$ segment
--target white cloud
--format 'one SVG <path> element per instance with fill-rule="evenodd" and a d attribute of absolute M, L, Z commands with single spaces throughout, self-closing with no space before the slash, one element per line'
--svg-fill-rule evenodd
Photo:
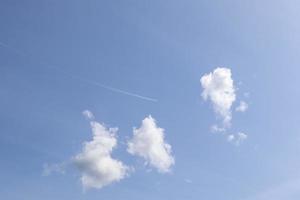
<path fill-rule="evenodd" d="M 231 127 L 232 113 L 232 106 L 236 99 L 236 91 L 237 89 L 234 84 L 231 71 L 229 68 L 216 68 L 211 72 L 202 76 L 200 80 L 203 90 L 201 95 L 204 100 L 208 100 L 212 103 L 214 111 L 218 118 L 222 120 L 222 123 L 212 125 L 210 129 L 212 133 L 213 132 L 219 132 L 226 137 L 227 137 L 227 141 L 236 145 L 240 145 L 243 141 L 247 139 L 247 135 L 240 132 L 236 134 L 229 134 L 225 132 Z M 242 100 L 237 108 L 235 108 L 236 111 L 241 112 L 245 112 L 248 108 L 248 104 Z"/>
<path fill-rule="evenodd" d="M 244 133 L 240 132 L 235 135 L 231 134 L 227 136 L 227 141 L 234 144 L 238 146 L 245 140 L 249 137 Z"/>
<path fill-rule="evenodd" d="M 233 134 L 231 134 L 227 136 L 227 140 L 230 142 L 234 141 L 235 137 Z"/>
<path fill-rule="evenodd" d="M 94 116 L 92 112 L 88 110 L 85 110 L 81 113 L 88 119 L 93 120 L 94 118 Z"/>
<path fill-rule="evenodd" d="M 222 132 L 222 133 L 226 131 L 227 130 L 223 127 L 219 127 L 219 126 L 215 124 L 216 125 L 212 125 L 211 127 L 211 131 L 214 132 Z"/>
<path fill-rule="evenodd" d="M 127 150 L 130 154 L 139 156 L 145 159 L 146 163 L 155 168 L 161 173 L 165 173 L 170 171 L 171 166 L 175 164 L 174 158 L 171 154 L 171 145 L 170 145 L 164 141 L 164 129 L 157 127 L 155 119 L 150 116 L 144 119 L 140 128 L 133 128 L 133 138 L 128 142 L 128 146 Z"/>
<path fill-rule="evenodd" d="M 81 174 L 81 182 L 84 188 L 97 188 L 99 189 L 114 182 L 117 182 L 126 177 L 128 173 L 129 168 L 120 161 L 112 158 L 111 154 L 113 150 L 117 145 L 116 133 L 118 129 L 116 128 L 108 128 L 101 124 L 95 121 L 91 121 L 90 124 L 92 129 L 93 135 L 92 140 L 84 143 L 82 152 L 77 155 L 72 159 L 74 164 L 80 170 Z M 92 114 L 87 116 L 93 116 Z"/>
<path fill-rule="evenodd" d="M 235 110 L 238 112 L 245 112 L 248 108 L 249 107 L 247 103 L 243 101 L 240 101 L 240 105 L 239 103 L 238 108 L 237 106 Z"/>
<path fill-rule="evenodd" d="M 231 118 L 232 118 L 231 111 L 231 107 L 236 98 L 235 91 L 234 83 L 232 78 L 231 75 L 231 70 L 227 68 L 216 68 L 214 71 L 201 77 L 200 81 L 203 88 L 202 96 L 204 100 L 208 100 L 208 99 L 212 102 L 214 110 L 217 115 L 222 118 L 223 122 L 223 125 L 227 127 L 230 126 Z"/>

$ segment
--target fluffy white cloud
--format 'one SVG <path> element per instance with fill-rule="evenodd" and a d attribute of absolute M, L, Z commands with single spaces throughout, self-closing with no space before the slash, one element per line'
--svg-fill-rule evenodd
<path fill-rule="evenodd" d="M 236 98 L 234 85 L 233 80 L 231 76 L 231 70 L 227 68 L 216 68 L 214 71 L 201 77 L 200 81 L 203 88 L 202 96 L 204 100 L 208 100 L 208 99 L 212 102 L 214 110 L 218 116 L 220 116 L 223 120 L 223 125 L 225 126 L 229 126 L 232 117 L 231 116 L 231 107 Z"/>
<path fill-rule="evenodd" d="M 92 112 L 88 110 L 85 110 L 81 113 L 88 119 L 93 120 L 94 118 L 94 116 Z"/>
<path fill-rule="evenodd" d="M 81 182 L 84 188 L 101 188 L 114 182 L 118 182 L 119 181 L 128 175 L 128 170 L 129 168 L 120 161 L 112 158 L 111 154 L 113 150 L 117 145 L 117 141 L 116 136 L 117 128 L 108 128 L 101 124 L 95 121 L 91 121 L 90 124 L 92 129 L 93 135 L 92 140 L 84 143 L 82 152 L 77 155 L 72 159 L 74 163 L 81 172 Z M 87 117 L 93 116 L 91 112 Z"/>
<path fill-rule="evenodd" d="M 249 107 L 247 103 L 243 101 L 240 101 L 240 103 L 236 108 L 235 110 L 238 112 L 245 112 L 248 108 Z"/>
<path fill-rule="evenodd" d="M 146 163 L 155 168 L 161 173 L 165 173 L 170 171 L 171 166 L 175 164 L 175 160 L 171 153 L 171 145 L 170 145 L 164 141 L 164 130 L 156 125 L 155 119 L 150 116 L 144 119 L 140 128 L 134 128 L 133 133 L 133 138 L 128 142 L 128 146 L 127 150 L 130 154 L 139 156 L 145 159 Z"/>
<path fill-rule="evenodd" d="M 249 137 L 244 133 L 240 132 L 235 135 L 231 134 L 227 136 L 228 143 L 229 142 L 230 142 L 238 146 L 245 140 Z"/>

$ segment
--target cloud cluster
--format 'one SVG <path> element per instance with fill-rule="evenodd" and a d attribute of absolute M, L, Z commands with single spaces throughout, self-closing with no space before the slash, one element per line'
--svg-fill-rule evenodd
<path fill-rule="evenodd" d="M 216 68 L 211 72 L 202 76 L 200 80 L 201 85 L 203 89 L 202 93 L 202 97 L 205 101 L 209 100 L 212 103 L 214 111 L 218 118 L 222 120 L 222 123 L 218 125 L 216 124 L 211 127 L 211 132 L 220 132 L 228 136 L 226 140 L 237 145 L 237 146 L 243 141 L 247 139 L 247 135 L 240 132 L 236 134 L 226 134 L 226 131 L 231 127 L 232 113 L 232 106 L 236 99 L 236 91 L 230 68 Z M 240 101 L 240 104 L 234 109 L 238 112 L 244 112 L 248 109 L 248 105 L 245 101 Z"/>
<path fill-rule="evenodd" d="M 85 189 L 91 188 L 95 188 L 99 189 L 115 182 L 118 182 L 128 176 L 131 168 L 126 165 L 121 161 L 112 157 L 112 152 L 117 146 L 117 139 L 116 135 L 118 130 L 117 128 L 108 128 L 103 124 L 96 121 L 92 111 L 86 110 L 81 113 L 89 120 L 93 135 L 91 140 L 83 143 L 83 148 L 81 152 L 73 157 L 71 161 L 79 170 L 81 174 L 81 183 Z M 211 127 L 211 132 L 221 132 L 227 137 L 227 141 L 238 146 L 249 136 L 242 132 L 235 134 L 226 134 L 226 131 L 231 127 L 232 113 L 232 106 L 236 99 L 236 92 L 230 68 L 216 68 L 213 72 L 203 75 L 200 80 L 203 90 L 201 95 L 204 100 L 211 102 L 215 113 L 220 120 L 221 118 L 221 124 L 216 124 Z M 172 167 L 176 163 L 172 151 L 171 145 L 165 141 L 165 133 L 164 129 L 157 126 L 156 121 L 153 117 L 149 116 L 142 120 L 140 128 L 133 128 L 133 137 L 127 141 L 127 152 L 132 155 L 140 157 L 145 160 L 145 164 L 156 169 L 159 173 L 165 173 L 170 172 Z M 64 165 L 57 164 L 53 165 L 44 165 L 44 175 L 48 175 L 54 172 L 64 173 Z M 240 100 L 240 104 L 234 109 L 238 112 L 245 112 L 248 108 L 248 104 Z M 188 179 L 187 183 L 191 182 Z"/>
<path fill-rule="evenodd" d="M 216 68 L 213 72 L 203 75 L 200 80 L 203 89 L 202 96 L 204 100 L 210 100 L 212 103 L 215 112 L 218 116 L 222 118 L 224 126 L 229 126 L 232 117 L 231 116 L 231 107 L 236 98 L 235 90 L 232 77 L 231 76 L 231 70 L 227 68 Z"/>
<path fill-rule="evenodd" d="M 91 140 L 83 143 L 83 148 L 81 152 L 72 158 L 70 164 L 73 164 L 81 172 L 81 182 L 84 189 L 94 188 L 99 189 L 112 183 L 117 182 L 127 177 L 133 168 L 123 164 L 123 162 L 112 157 L 112 152 L 117 146 L 117 139 L 116 135 L 118 130 L 117 128 L 108 128 L 103 124 L 95 121 L 93 113 L 86 109 L 82 114 L 90 121 L 90 125 L 92 130 L 93 136 Z M 171 154 L 171 145 L 170 145 L 164 141 L 164 129 L 157 127 L 155 119 L 150 116 L 144 119 L 140 128 L 133 128 L 133 138 L 127 142 L 127 150 L 130 154 L 143 157 L 150 166 L 155 168 L 162 173 L 169 172 L 172 166 L 175 162 L 173 157 Z M 62 164 L 46 165 L 44 167 L 43 175 L 49 175 L 53 172 L 64 172 L 65 163 Z"/>
<path fill-rule="evenodd" d="M 175 162 L 174 158 L 171 153 L 171 146 L 165 142 L 164 137 L 164 129 L 157 127 L 155 119 L 149 116 L 143 120 L 140 128 L 134 128 L 133 133 L 133 137 L 128 143 L 128 148 L 127 150 L 130 154 L 139 156 L 143 158 L 146 162 L 146 163 L 155 168 L 162 173 L 169 172 L 171 167 Z"/>
<path fill-rule="evenodd" d="M 84 143 L 82 152 L 75 156 L 72 160 L 76 167 L 80 170 L 81 174 L 81 182 L 84 188 L 101 188 L 114 182 L 118 182 L 119 181 L 128 175 L 129 168 L 120 161 L 116 159 L 112 158 L 111 154 L 113 150 L 117 145 L 117 141 L 116 136 L 117 128 L 108 128 L 101 124 L 95 121 L 91 121 L 90 123 L 92 130 L 93 136 L 92 140 Z M 89 112 L 83 112 L 90 118 Z"/>

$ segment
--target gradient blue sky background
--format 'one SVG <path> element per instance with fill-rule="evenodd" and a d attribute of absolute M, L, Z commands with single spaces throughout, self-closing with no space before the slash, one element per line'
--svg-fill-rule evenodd
<path fill-rule="evenodd" d="M 231 0 L 173 1 L 168 0 L 160 1 L 117 0 L 113 1 L 79 0 L 26 1 L 0 0 L 0 149 L 0 198 L 9 200 L 28 199 L 32 200 L 89 199 L 102 199 L 161 200 L 165 199 L 208 200 L 298 200 L 300 196 L 300 137 L 299 133 L 300 71 L 300 31 L 299 16 L 300 2 L 291 0 L 279 1 L 264 0 L 238 1 Z M 81 151 L 83 141 L 91 139 L 91 131 L 88 123 L 81 114 L 84 109 L 90 109 L 99 121 L 120 129 L 118 135 L 119 145 L 112 155 L 128 165 L 135 166 L 136 170 L 128 178 L 98 190 L 89 190 L 84 193 L 79 180 L 80 173 L 71 167 L 63 175 L 55 173 L 49 176 L 42 176 L 43 164 L 48 163 L 61 163 Z M 211 133 L 209 129 L 216 119 L 211 106 L 201 98 L 202 89 L 199 80 L 204 75 L 217 67 L 231 68 L 234 81 L 238 87 L 238 100 L 247 100 L 250 109 L 244 113 L 234 113 L 232 132 L 242 130 L 248 134 L 248 139 L 238 147 L 229 143 L 221 135 Z M 171 145 L 176 161 L 171 174 L 159 174 L 142 166 L 142 161 L 127 154 L 125 142 L 132 134 L 132 126 L 139 127 L 141 120 L 150 114 L 157 120 L 158 125 L 166 130 L 166 139 Z M 69 75 L 158 99 L 157 103 L 147 101 L 113 92 L 75 78 Z M 242 96 L 246 91 L 250 97 Z"/>

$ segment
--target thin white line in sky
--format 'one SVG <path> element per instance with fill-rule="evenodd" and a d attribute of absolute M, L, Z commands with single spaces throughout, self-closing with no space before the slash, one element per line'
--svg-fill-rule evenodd
<path fill-rule="evenodd" d="M 158 102 L 158 100 L 153 98 L 141 95 L 127 91 L 117 88 L 102 84 L 95 81 L 93 81 L 76 76 L 65 72 L 62 72 L 65 74 L 73 78 L 89 84 L 92 85 L 97 86 L 110 91 L 118 93 L 125 95 L 135 97 L 144 100 L 154 102 Z M 63 71 L 59 69 L 57 69 L 60 71 Z"/>
<path fill-rule="evenodd" d="M 139 99 L 148 101 L 153 102 L 158 102 L 158 100 L 150 97 L 145 96 L 127 91 L 117 88 L 113 87 L 103 84 L 93 81 L 76 76 L 70 73 L 68 73 L 62 70 L 58 67 L 45 62 L 41 64 L 46 64 L 49 69 L 51 68 L 53 71 L 53 69 L 61 72 L 64 74 L 73 78 L 89 84 L 92 85 L 97 86 L 110 91 L 121 94 L 137 98 Z M 27 57 L 31 57 L 30 55 L 22 51 L 16 49 L 0 41 L 0 46 L 9 49 L 19 55 Z"/>
<path fill-rule="evenodd" d="M 133 93 L 123 90 L 109 86 L 105 85 L 95 82 L 88 81 L 90 82 L 90 83 L 103 88 L 111 91 L 126 95 L 138 98 L 144 100 L 155 102 L 158 102 L 158 100 L 153 98 L 148 97 Z"/>

